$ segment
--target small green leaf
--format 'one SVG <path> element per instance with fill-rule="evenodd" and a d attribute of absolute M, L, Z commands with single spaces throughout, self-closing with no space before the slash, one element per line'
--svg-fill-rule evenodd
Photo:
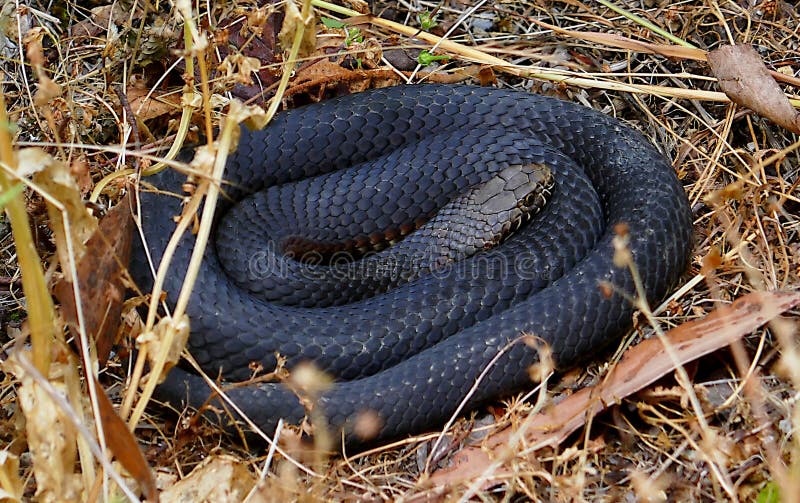
<path fill-rule="evenodd" d="M 780 490 L 778 485 L 774 482 L 770 480 L 765 486 L 759 493 L 756 499 L 756 503 L 781 503 Z"/>
<path fill-rule="evenodd" d="M 435 15 L 427 11 L 423 11 L 418 14 L 418 21 L 422 29 L 426 31 L 430 30 L 432 28 L 437 26 L 438 24 L 435 18 Z"/>
<path fill-rule="evenodd" d="M 342 21 L 332 18 L 322 17 L 321 20 L 324 26 L 328 28 L 335 29 L 341 29 L 346 27 L 346 23 Z"/>
<path fill-rule="evenodd" d="M 428 51 L 423 49 L 420 53 L 417 59 L 419 64 L 423 66 L 427 66 L 431 64 L 436 61 L 447 60 L 451 58 L 446 55 L 435 56 Z"/>
<path fill-rule="evenodd" d="M 362 43 L 364 39 L 363 35 L 358 28 L 345 28 L 346 35 L 347 35 L 344 43 L 345 47 L 349 47 L 352 43 Z"/>

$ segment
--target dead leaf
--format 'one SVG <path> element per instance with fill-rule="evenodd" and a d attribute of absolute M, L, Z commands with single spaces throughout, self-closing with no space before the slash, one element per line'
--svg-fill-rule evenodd
<path fill-rule="evenodd" d="M 794 132 L 800 133 L 800 112 L 795 110 L 765 66 L 755 49 L 748 45 L 720 46 L 708 54 L 708 61 L 712 71 L 719 81 L 720 88 L 736 103 L 752 110 L 781 126 Z"/>
<path fill-rule="evenodd" d="M 242 502 L 256 484 L 256 480 L 246 464 L 231 456 L 223 455 L 209 457 L 184 478 L 162 492 L 161 501 L 167 503 L 200 502 L 229 503 Z"/>
<path fill-rule="evenodd" d="M 96 343 L 98 361 L 103 365 L 114 343 L 121 316 L 126 287 L 124 281 L 130 254 L 133 226 L 128 195 L 126 195 L 101 221 L 98 229 L 86 244 L 85 252 L 76 265 L 84 326 L 85 331 Z M 54 286 L 54 294 L 61 304 L 63 317 L 77 339 L 78 318 L 72 282 L 72 278 L 67 274 Z"/>
<path fill-rule="evenodd" d="M 7 502 L 5 501 L 13 502 L 22 501 L 25 484 L 20 475 L 19 466 L 19 457 L 5 449 L 0 452 L 0 501 Z"/>
<path fill-rule="evenodd" d="M 42 150 L 35 148 L 27 148 L 21 150 L 17 153 L 20 166 L 25 166 L 25 171 L 31 171 L 31 166 L 35 166 L 34 182 L 46 192 L 50 198 L 58 201 L 66 214 L 62 216 L 62 209 L 48 203 L 49 222 L 55 237 L 59 260 L 63 270 L 67 271 L 71 258 L 80 259 L 86 250 L 84 245 L 94 233 L 97 228 L 97 221 L 87 211 L 78 186 L 68 167 L 63 163 L 56 160 Z M 67 233 L 69 231 L 70 245 L 68 247 Z M 69 225 L 68 229 L 64 223 L 65 218 Z"/>
<path fill-rule="evenodd" d="M 297 72 L 297 75 L 293 82 L 293 86 L 298 86 L 310 82 L 318 83 L 322 82 L 333 85 L 346 81 L 352 80 L 353 71 L 343 68 L 339 65 L 331 62 L 325 59 L 319 61 L 304 67 Z"/>
<path fill-rule="evenodd" d="M 285 3 L 284 20 L 278 38 L 282 47 L 287 51 L 292 47 L 295 34 L 302 24 L 304 31 L 298 54 L 299 59 L 311 55 L 316 46 L 316 31 L 314 28 L 314 14 L 309 15 L 307 19 L 303 19 L 301 12 L 293 0 L 291 0 Z"/>
<path fill-rule="evenodd" d="M 257 74 L 260 69 L 260 63 L 258 59 L 254 57 L 248 57 L 236 52 L 227 56 L 218 66 L 218 70 L 224 73 L 224 79 L 248 86 L 253 84 L 252 74 Z"/>
<path fill-rule="evenodd" d="M 24 178 L 40 172 L 46 170 L 53 161 L 53 158 L 42 149 L 38 148 L 24 148 L 17 151 L 17 168 L 16 173 L 19 177 Z"/>
<path fill-rule="evenodd" d="M 594 42 L 613 47 L 649 54 L 657 54 L 669 57 L 705 61 L 707 54 L 705 50 L 694 48 L 684 47 L 675 45 L 655 44 L 645 42 L 629 38 L 613 33 L 589 32 L 583 32 L 568 30 L 534 19 L 530 19 L 533 23 L 560 34 L 569 36 L 575 38 Z"/>
<path fill-rule="evenodd" d="M 70 28 L 70 35 L 79 39 L 83 37 L 104 37 L 108 31 L 108 37 L 114 37 L 117 33 L 117 26 L 123 25 L 126 22 L 132 22 L 135 20 L 140 20 L 140 10 L 136 9 L 129 10 L 123 7 L 118 3 L 113 3 L 110 5 L 105 5 L 93 8 L 90 15 L 84 20 L 71 25 Z M 131 18 L 132 14 L 136 17 Z"/>
<path fill-rule="evenodd" d="M 287 109 L 311 102 L 316 102 L 331 96 L 338 96 L 360 92 L 372 88 L 380 88 L 395 85 L 401 80 L 398 74 L 390 70 L 378 70 L 356 71 L 347 70 L 333 63 L 321 61 L 298 71 L 297 80 L 303 80 L 308 82 L 296 83 L 286 90 L 282 98 L 282 106 Z M 429 80 L 439 82 L 436 77 L 430 77 Z"/>
<path fill-rule="evenodd" d="M 173 92 L 155 93 L 151 93 L 149 89 L 142 87 L 137 83 L 126 90 L 126 95 L 132 109 L 136 115 L 137 120 L 142 121 L 146 121 L 166 115 L 175 114 L 179 112 L 181 105 L 181 95 Z"/>
<path fill-rule="evenodd" d="M 163 381 L 170 369 L 176 365 L 188 341 L 190 326 L 188 316 L 184 315 L 177 320 L 170 317 L 162 317 L 155 326 L 152 331 L 144 332 L 136 338 L 137 347 L 146 352 L 151 369 L 161 369 L 160 375 L 148 377 L 148 379 L 155 378 L 159 383 Z"/>
<path fill-rule="evenodd" d="M 37 382 L 12 356 L 6 362 L 4 370 L 12 373 L 21 381 L 16 389 L 19 405 L 25 414 L 27 439 L 33 459 L 32 467 L 36 482 L 36 499 L 43 502 L 58 501 L 81 501 L 81 479 L 75 472 L 77 451 L 76 446 L 77 432 L 70 418 L 64 416 L 64 411 Z M 50 367 L 49 383 L 63 394 L 67 394 L 67 376 L 75 372 L 75 366 L 70 363 L 53 362 Z"/>
<path fill-rule="evenodd" d="M 281 66 L 275 64 L 281 61 L 280 52 L 277 48 L 277 36 L 282 18 L 281 14 L 282 8 L 277 8 L 277 4 L 272 3 L 254 9 L 251 5 L 247 10 L 245 23 L 240 23 L 239 19 L 242 13 L 235 10 L 230 11 L 230 17 L 224 17 L 218 21 L 220 26 L 241 26 L 239 30 L 229 29 L 223 35 L 227 38 L 227 42 L 223 44 L 215 44 L 220 58 L 224 61 L 230 54 L 237 54 L 243 57 L 257 59 L 257 67 L 252 66 L 254 75 L 253 84 L 248 85 L 236 84 L 230 91 L 232 96 L 251 103 L 264 105 L 265 100 L 271 95 L 266 91 L 272 89 L 276 81 L 280 78 L 281 73 L 275 69 Z"/>
<path fill-rule="evenodd" d="M 547 446 L 556 446 L 601 411 L 671 372 L 675 367 L 673 361 L 668 357 L 660 340 L 653 338 L 644 341 L 626 351 L 619 363 L 610 371 L 606 379 L 596 386 L 582 389 L 549 409 L 526 420 L 523 441 L 528 452 Z M 666 338 L 677 355 L 680 363 L 684 364 L 728 345 L 800 303 L 800 292 L 753 292 L 739 299 L 729 306 L 719 308 L 704 318 L 685 323 L 667 333 Z M 487 475 L 487 469 L 496 460 L 511 456 L 508 442 L 517 432 L 506 429 L 489 436 L 480 446 L 467 446 L 454 455 L 450 465 L 432 474 L 426 485 L 444 490 L 485 476 L 482 488 L 488 488 L 502 481 L 508 471 L 501 468 Z"/>
<path fill-rule="evenodd" d="M 96 387 L 98 391 L 98 402 L 104 437 L 108 446 L 118 461 L 137 482 L 148 501 L 158 502 L 158 494 L 152 472 L 143 455 L 136 440 L 124 421 L 118 415 L 102 388 L 100 383 L 96 381 Z"/>
<path fill-rule="evenodd" d="M 348 23 L 345 27 L 325 29 L 324 36 L 318 37 L 315 55 L 321 56 L 320 61 L 330 61 L 347 69 L 360 70 L 365 70 L 381 68 L 384 55 L 382 44 L 375 37 L 366 37 L 362 34 L 363 26 Z M 313 61 L 308 65 L 304 65 L 300 70 L 308 66 L 313 66 L 317 61 Z M 354 39 L 349 38 L 356 33 L 360 34 Z"/>
<path fill-rule="evenodd" d="M 361 14 L 370 14 L 370 7 L 368 2 L 364 0 L 343 0 L 343 3 L 351 9 Z"/>

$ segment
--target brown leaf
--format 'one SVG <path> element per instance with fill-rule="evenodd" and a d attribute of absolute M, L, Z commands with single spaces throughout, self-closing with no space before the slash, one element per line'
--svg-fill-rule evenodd
<path fill-rule="evenodd" d="M 274 83 L 280 78 L 280 72 L 275 72 L 275 64 L 281 60 L 280 51 L 276 49 L 277 45 L 277 34 L 283 16 L 279 10 L 275 10 L 273 5 L 265 5 L 258 8 L 248 8 L 245 22 L 240 24 L 241 13 L 235 10 L 231 11 L 230 17 L 224 17 L 219 20 L 219 26 L 242 26 L 237 30 L 232 29 L 215 33 L 215 38 L 222 37 L 226 39 L 225 43 L 215 43 L 216 47 L 223 62 L 230 54 L 238 54 L 242 56 L 258 60 L 260 66 L 255 71 L 256 75 L 253 84 L 249 85 L 235 84 L 230 93 L 241 100 L 263 105 L 269 94 L 266 90 L 272 90 Z"/>
<path fill-rule="evenodd" d="M 81 479 L 75 472 L 77 457 L 77 431 L 63 407 L 53 400 L 34 375 L 26 371 L 15 355 L 5 361 L 4 371 L 13 373 L 19 381 L 16 390 L 19 406 L 24 414 L 26 423 L 26 439 L 33 458 L 32 468 L 36 481 L 36 501 L 79 501 L 81 492 Z M 69 381 L 78 382 L 74 365 L 70 363 L 55 362 L 50 365 L 49 384 L 60 393 L 69 395 Z"/>
<path fill-rule="evenodd" d="M 613 33 L 591 32 L 583 32 L 568 30 L 534 19 L 530 20 L 536 24 L 557 33 L 575 38 L 594 42 L 605 45 L 647 54 L 657 54 L 669 57 L 702 61 L 706 60 L 707 52 L 701 49 L 685 47 L 675 45 L 655 44 L 629 38 Z"/>
<path fill-rule="evenodd" d="M 284 19 L 278 38 L 283 48 L 287 50 L 293 46 L 294 38 L 297 31 L 303 25 L 303 34 L 298 55 L 300 57 L 305 57 L 313 53 L 316 43 L 316 31 L 314 28 L 314 17 L 312 13 L 308 18 L 304 19 L 301 11 L 294 2 L 288 2 L 285 4 Z"/>
<path fill-rule="evenodd" d="M 151 331 L 144 332 L 137 337 L 137 343 L 140 349 L 146 353 L 150 364 L 151 372 L 155 369 L 161 369 L 159 374 L 148 378 L 153 378 L 162 383 L 170 369 L 176 365 L 182 352 L 185 348 L 189 337 L 189 318 L 185 314 L 177 320 L 171 317 L 162 317 Z"/>
<path fill-rule="evenodd" d="M 225 74 L 223 78 L 248 86 L 253 85 L 253 74 L 257 74 L 260 68 L 260 63 L 258 59 L 254 57 L 248 57 L 236 52 L 227 56 L 218 66 L 218 70 Z"/>
<path fill-rule="evenodd" d="M 626 351 L 621 360 L 597 386 L 582 389 L 551 408 L 525 420 L 524 443 L 528 452 L 547 446 L 556 446 L 600 411 L 652 383 L 672 371 L 676 366 L 666 353 L 660 339 L 654 338 L 642 342 Z M 753 292 L 739 299 L 729 306 L 719 308 L 704 318 L 685 323 L 667 333 L 666 337 L 675 352 L 680 364 L 684 364 L 728 345 L 800 303 L 800 292 Z M 502 481 L 505 470 L 501 467 L 491 473 L 486 473 L 489 466 L 508 455 L 508 443 L 512 435 L 518 433 L 508 428 L 487 437 L 482 446 L 467 446 L 454 455 L 451 465 L 432 474 L 428 481 L 431 487 L 443 489 L 474 480 L 482 476 L 486 477 L 482 487 L 487 488 Z"/>
<path fill-rule="evenodd" d="M 177 114 L 181 106 L 181 99 L 180 95 L 170 92 L 152 93 L 151 90 L 143 87 L 137 83 L 126 90 L 126 96 L 134 113 L 139 121 L 146 121 L 169 114 Z"/>
<path fill-rule="evenodd" d="M 81 296 L 84 326 L 87 334 L 95 340 L 99 362 L 104 364 L 113 344 L 120 321 L 125 292 L 124 275 L 129 260 L 133 227 L 128 196 L 126 195 L 101 221 L 98 229 L 86 244 L 86 251 L 77 264 L 78 288 Z M 78 318 L 71 279 L 67 274 L 54 286 L 54 294 L 61 304 L 63 316 L 73 332 L 77 336 Z"/>
<path fill-rule="evenodd" d="M 58 161 L 39 148 L 25 148 L 17 152 L 19 164 L 25 173 L 34 173 L 33 181 L 49 196 L 48 202 L 55 199 L 61 208 L 48 203 L 49 224 L 53 231 L 57 247 L 58 258 L 63 270 L 67 270 L 71 259 L 83 257 L 85 250 L 84 245 L 95 232 L 97 228 L 97 221 L 87 211 L 78 185 L 68 166 Z"/>
<path fill-rule="evenodd" d="M 316 83 L 323 82 L 330 85 L 335 85 L 345 81 L 349 81 L 354 72 L 346 69 L 335 63 L 325 60 L 321 60 L 303 68 L 298 73 L 292 85 L 296 86 L 306 83 Z"/>
<path fill-rule="evenodd" d="M 767 69 L 755 49 L 748 45 L 721 46 L 708 54 L 708 61 L 712 71 L 719 81 L 720 88 L 736 103 L 770 119 L 777 124 L 796 133 L 800 133 L 800 112 L 795 110 Z"/>
<path fill-rule="evenodd" d="M 93 8 L 89 16 L 84 20 L 70 25 L 70 35 L 79 38 L 104 36 L 106 31 L 113 27 L 119 26 L 134 20 L 140 20 L 140 9 L 134 9 L 130 10 L 123 7 L 118 3 L 114 3 L 111 5 L 105 5 Z M 132 14 L 136 17 L 131 18 Z"/>
<path fill-rule="evenodd" d="M 211 456 L 198 466 L 186 477 L 161 493 L 162 501 L 167 503 L 174 502 L 205 501 L 219 503 L 238 502 L 243 501 L 256 483 L 256 479 L 245 463 L 231 456 Z"/>
<path fill-rule="evenodd" d="M 100 415 L 100 419 L 102 423 L 104 436 L 106 443 L 118 461 L 137 482 L 148 501 L 158 502 L 158 495 L 154 477 L 142 453 L 136 440 L 124 421 L 119 417 L 99 383 L 96 383 L 97 392 Z"/>
<path fill-rule="evenodd" d="M 19 457 L 5 448 L 0 454 L 0 501 L 7 501 L 12 502 L 19 501 L 23 501 L 25 482 L 21 474 L 19 467 Z"/>

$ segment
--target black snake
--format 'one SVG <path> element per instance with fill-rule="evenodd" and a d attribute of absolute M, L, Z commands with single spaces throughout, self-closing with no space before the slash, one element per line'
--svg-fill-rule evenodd
<path fill-rule="evenodd" d="M 359 441 L 352 428 L 363 416 L 375 419 L 375 440 L 419 431 L 444 423 L 484 372 L 469 407 L 530 385 L 529 369 L 539 353 L 519 339 L 524 332 L 548 343 L 556 365 L 567 366 L 588 358 L 630 329 L 633 307 L 619 292 L 634 293 L 631 271 L 613 265 L 615 231 L 626 230 L 633 259 L 651 302 L 664 296 L 685 269 L 691 247 L 691 218 L 687 198 L 669 163 L 642 136 L 613 118 L 572 103 L 517 91 L 433 84 L 372 90 L 278 114 L 264 131 L 242 131 L 237 151 L 228 159 L 226 198 L 217 213 L 217 232 L 208 248 L 187 312 L 192 323 L 188 349 L 209 375 L 232 381 L 249 379 L 254 361 L 268 371 L 275 367 L 277 353 L 287 358 L 288 368 L 308 359 L 337 379 L 316 401 L 316 409 L 334 431 L 344 431 L 349 441 Z M 368 298 L 337 305 L 351 284 L 324 288 L 312 279 L 287 289 L 273 283 L 280 274 L 303 273 L 304 264 L 276 254 L 264 215 L 280 222 L 287 235 L 303 234 L 307 242 L 330 243 L 356 234 L 361 240 L 434 211 L 458 193 L 508 166 L 539 162 L 549 167 L 555 178 L 552 199 L 535 219 L 498 246 Z M 277 382 L 230 389 L 229 396 L 259 425 L 270 432 L 280 418 L 296 424 L 307 414 L 294 392 Z M 179 210 L 179 199 L 146 190 L 141 194 L 143 231 L 155 263 L 159 262 Z M 211 391 L 197 375 L 174 368 L 158 393 L 174 403 L 203 404 Z M 195 239 L 184 236 L 165 284 L 167 304 L 175 303 Z M 153 283 L 141 249 L 134 256 L 131 273 L 144 290 Z M 180 192 L 183 175 L 168 170 L 148 181 L 166 191 Z"/>

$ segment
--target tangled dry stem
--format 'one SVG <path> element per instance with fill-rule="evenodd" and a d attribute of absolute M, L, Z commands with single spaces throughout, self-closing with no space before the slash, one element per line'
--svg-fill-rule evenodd
<path fill-rule="evenodd" d="M 445 80 L 471 78 L 560 96 L 623 118 L 646 134 L 672 160 L 694 208 L 696 244 L 684 287 L 656 313 L 658 326 L 665 329 L 699 317 L 751 290 L 799 289 L 800 283 L 800 173 L 796 137 L 744 109 L 704 98 L 718 90 L 704 62 L 635 52 L 554 32 L 534 22 L 540 21 L 576 32 L 597 32 L 665 45 L 663 38 L 598 3 L 521 1 L 486 2 L 472 11 L 465 2 L 413 3 L 376 2 L 371 9 L 380 15 L 417 28 L 419 12 L 435 13 L 434 33 L 443 35 L 458 22 L 448 39 L 532 73 L 580 79 L 583 89 L 557 80 L 533 80 L 481 68 L 467 57 L 424 68 L 409 67 L 408 73 Z M 506 462 L 506 485 L 475 497 L 509 500 L 514 494 L 534 500 L 614 500 L 632 497 L 656 500 L 750 500 L 774 483 L 785 491 L 799 486 L 796 394 L 800 388 L 800 365 L 794 345 L 797 329 L 796 312 L 784 322 L 756 332 L 742 344 L 686 367 L 695 407 L 678 379 L 666 378 L 591 420 L 585 429 L 555 450 L 514 453 Z M 100 20 L 81 3 L 64 2 L 57 10 L 37 1 L 16 11 L 21 22 L 2 27 L 4 91 L 19 144 L 40 146 L 72 167 L 88 192 L 94 182 L 133 162 L 102 145 L 119 144 L 128 133 L 129 149 L 157 153 L 175 133 L 170 122 L 179 116 L 181 75 L 186 69 L 174 48 L 183 46 L 183 28 L 175 11 L 159 2 L 136 3 L 128 16 Z M 407 499 L 443 496 L 425 485 L 424 467 L 446 463 L 447 453 L 458 448 L 472 419 L 457 420 L 437 452 L 430 452 L 437 435 L 417 437 L 354 456 L 309 458 L 299 467 L 259 450 L 245 451 L 187 413 L 176 432 L 174 419 L 147 416 L 154 429 L 140 428 L 135 433 L 151 466 L 173 478 L 187 473 L 208 454 L 229 453 L 260 480 L 256 492 L 270 499 Z M 787 2 L 666 2 L 616 2 L 681 40 L 705 50 L 729 42 L 753 44 L 769 68 L 797 76 L 799 69 L 800 13 Z M 260 19 L 271 11 L 256 11 L 254 1 L 223 2 L 197 18 L 200 31 L 216 20 L 227 19 L 226 29 L 208 33 L 211 68 L 232 54 L 239 70 L 216 69 L 208 77 L 214 99 L 231 93 L 256 103 L 269 96 L 274 81 L 262 82 L 263 94 L 237 94 L 242 66 L 256 56 L 263 75 L 277 75 L 281 64 L 274 47 L 258 46 L 246 56 L 231 45 L 235 31 L 246 34 L 244 45 L 253 49 L 260 39 L 244 28 L 250 23 L 268 31 L 276 27 Z M 340 69 L 355 60 L 365 68 L 374 63 L 370 79 L 403 80 L 389 68 L 390 48 L 400 48 L 414 56 L 420 47 L 407 38 L 367 23 L 358 25 L 362 39 L 345 42 L 353 33 L 327 29 L 319 38 L 337 49 Z M 5 221 L 0 221 L 0 316 L 6 333 L 14 334 L 25 314 L 19 289 L 15 248 Z M 597 363 L 550 383 L 551 400 L 602 379 L 608 365 Z M 533 405 L 517 397 L 479 414 L 478 423 L 521 424 Z M 21 445 L 8 412 L 15 403 L 14 380 L 6 373 L 0 383 L 0 435 L 12 445 Z M 61 88 L 60 95 L 41 102 L 42 83 L 30 73 L 32 27 L 41 38 L 41 56 L 48 77 Z M 42 256 L 51 254 L 42 200 L 34 195 L 27 202 Z M 150 93 L 164 109 L 140 123 L 125 118 L 126 113 L 143 114 L 138 97 Z M 313 52 L 300 63 L 297 75 L 317 82 L 328 68 L 312 70 L 321 57 Z M 127 370 L 112 360 L 105 383 L 113 397 Z M 681 91 L 683 97 L 625 92 L 626 84 Z M 122 190 L 114 184 L 99 200 L 113 206 Z M 650 337 L 654 328 L 641 318 L 633 337 Z M 370 44 L 377 43 L 388 58 L 370 62 Z M 343 70 L 334 74 L 348 88 L 357 89 Z M 26 468 L 20 469 L 30 495 L 35 488 Z M 113 89 L 121 85 L 130 107 Z M 797 89 L 785 85 L 786 94 L 797 97 Z M 711 459 L 719 471 L 708 470 Z"/>

